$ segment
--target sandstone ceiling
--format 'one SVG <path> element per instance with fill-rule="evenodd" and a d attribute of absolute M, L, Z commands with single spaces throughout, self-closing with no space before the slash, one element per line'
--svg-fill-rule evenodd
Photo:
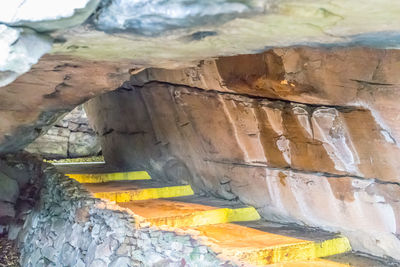
<path fill-rule="evenodd" d="M 166 66 L 171 68 L 177 64 L 187 64 L 200 59 L 217 56 L 259 52 L 269 47 L 279 47 L 295 45 L 342 45 L 357 44 L 396 49 L 399 38 L 398 26 L 400 21 L 400 2 L 388 0 L 342 0 L 330 1 L 302 0 L 298 1 L 282 0 L 206 0 L 202 1 L 126 0 L 85 0 L 63 1 L 35 0 L 8 0 L 1 3 L 0 20 L 0 82 L 0 86 L 12 82 L 18 75 L 27 71 L 44 53 L 75 56 L 93 60 L 131 60 L 138 66 Z"/>

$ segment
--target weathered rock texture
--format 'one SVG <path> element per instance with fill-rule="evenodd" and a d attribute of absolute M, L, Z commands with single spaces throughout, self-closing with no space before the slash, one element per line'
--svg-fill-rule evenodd
<path fill-rule="evenodd" d="M 83 106 L 79 106 L 73 110 L 60 120 L 45 133 L 28 146 L 26 150 L 31 153 L 36 153 L 41 155 L 46 158 L 64 158 L 92 156 L 97 156 L 101 150 L 101 147 L 94 132 L 90 126 Z"/>
<path fill-rule="evenodd" d="M 16 232 L 21 228 L 26 218 L 27 214 L 34 206 L 38 198 L 42 182 L 40 165 L 34 164 L 31 162 L 37 162 L 36 158 L 26 153 L 18 153 L 20 154 L 7 155 L 0 158 L 0 231 L 0 235 L 8 232 L 11 238 L 15 237 Z"/>
<path fill-rule="evenodd" d="M 128 71 L 131 65 L 127 62 L 103 62 L 82 60 L 72 57 L 54 56 L 46 55 L 27 73 L 21 76 L 15 81 L 7 86 L 0 88 L 0 154 L 11 152 L 24 148 L 56 122 L 58 118 L 94 96 L 119 87 L 129 76 Z"/>
<path fill-rule="evenodd" d="M 40 202 L 29 214 L 22 229 L 18 232 L 17 241 L 20 248 L 21 256 L 20 262 L 22 266 L 91 266 L 96 267 L 153 266 L 233 266 L 227 262 L 218 258 L 216 254 L 184 231 L 179 233 L 146 226 L 139 228 L 135 227 L 136 219 L 134 214 L 128 210 L 122 209 L 116 205 L 106 201 L 94 198 L 75 181 L 57 172 L 56 167 L 43 163 L 35 162 L 41 166 L 44 183 L 40 196 Z"/>
<path fill-rule="evenodd" d="M 262 54 L 235 56 L 200 62 L 197 67 L 178 70 L 148 69 L 132 77 L 130 86 L 88 101 L 88 115 L 101 139 L 103 151 L 106 161 L 122 168 L 148 169 L 152 176 L 167 179 L 187 180 L 199 190 L 204 190 L 228 199 L 239 198 L 244 202 L 258 207 L 263 216 L 269 219 L 300 222 L 344 233 L 350 238 L 354 249 L 399 259 L 398 250 L 400 246 L 400 171 L 398 160 L 400 153 L 397 141 L 400 136 L 398 113 L 400 58 L 400 52 L 393 50 L 380 50 L 361 48 L 324 49 L 290 48 L 271 50 Z"/>

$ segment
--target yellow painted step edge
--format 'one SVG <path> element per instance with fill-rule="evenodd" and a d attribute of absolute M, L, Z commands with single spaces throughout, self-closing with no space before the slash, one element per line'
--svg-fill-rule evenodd
<path fill-rule="evenodd" d="M 350 251 L 351 251 L 351 247 L 350 242 L 346 237 L 342 236 L 333 239 L 329 239 L 319 243 L 315 243 L 315 248 L 316 258 L 326 257 L 329 256 Z"/>
<path fill-rule="evenodd" d="M 349 241 L 346 237 L 343 236 L 331 239 L 321 242 L 306 241 L 294 244 L 283 245 L 270 247 L 262 249 L 244 252 L 237 256 L 241 259 L 256 265 L 262 265 L 278 263 L 309 260 L 343 253 L 351 251 L 351 246 Z"/>
<path fill-rule="evenodd" d="M 249 206 L 249 207 L 240 208 L 234 209 L 228 209 L 228 222 L 232 222 L 249 221 L 254 221 L 259 220 L 262 218 L 254 207 Z"/>
<path fill-rule="evenodd" d="M 245 207 L 243 208 L 234 209 L 226 208 L 219 208 L 210 210 L 200 211 L 192 212 L 194 213 L 179 216 L 175 216 L 155 218 L 146 218 L 145 220 L 153 225 L 158 226 L 166 225 L 172 227 L 183 227 L 192 226 L 190 227 L 205 225 L 225 223 L 243 221 L 250 221 L 259 220 L 260 216 L 254 207 Z"/>
<path fill-rule="evenodd" d="M 102 198 L 117 202 L 127 202 L 139 200 L 145 200 L 152 199 L 165 198 L 185 196 L 193 195 L 194 193 L 190 185 L 184 185 L 180 186 L 174 186 L 158 188 L 148 188 L 133 190 L 126 191 L 106 192 L 102 192 L 94 193 L 95 198 Z"/>
<path fill-rule="evenodd" d="M 76 180 L 81 183 L 100 183 L 113 181 L 130 180 L 147 180 L 151 179 L 150 175 L 145 171 L 135 171 L 133 172 L 123 172 L 107 173 L 85 174 L 65 174 L 68 176 Z"/>

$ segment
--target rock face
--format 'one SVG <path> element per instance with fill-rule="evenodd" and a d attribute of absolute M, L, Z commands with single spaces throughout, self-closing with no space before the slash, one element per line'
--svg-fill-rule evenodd
<path fill-rule="evenodd" d="M 31 153 L 36 153 L 41 155 L 46 158 L 58 158 L 77 157 L 94 156 L 98 155 L 101 150 L 101 147 L 94 132 L 89 125 L 89 123 L 85 112 L 82 106 L 78 106 L 53 126 L 42 136 L 37 139 L 26 148 L 27 151 Z"/>
<path fill-rule="evenodd" d="M 152 177 L 169 180 L 187 180 L 196 188 L 229 199 L 238 198 L 244 202 L 256 206 L 265 218 L 302 223 L 342 232 L 350 238 L 354 249 L 378 255 L 384 255 L 399 259 L 400 209 L 398 199 L 400 195 L 399 148 L 397 143 L 400 136 L 400 130 L 397 116 L 399 91 L 400 53 L 395 50 L 380 50 L 360 48 L 325 49 L 289 48 L 271 50 L 261 54 L 236 56 L 203 61 L 194 67 L 177 70 L 149 69 L 132 76 L 130 85 L 90 100 L 87 105 L 88 116 L 100 138 L 106 161 L 122 168 L 133 168 L 148 170 Z"/>
<path fill-rule="evenodd" d="M 397 13 L 400 9 L 400 2 L 389 0 L 366 0 L 361 3 L 356 0 L 336 0 L 336 2 L 311 0 L 212 0 L 191 1 L 181 0 L 146 0 L 140 1 L 118 0 L 78 0 L 63 2 L 49 1 L 44 9 L 34 0 L 5 0 L 0 3 L 0 47 L 0 86 L 6 85 L 25 72 L 46 52 L 53 54 L 100 61 L 129 60 L 135 59 L 135 63 L 141 67 L 156 66 L 164 66 L 170 68 L 175 65 L 187 65 L 201 59 L 225 55 L 233 55 L 265 50 L 265 47 L 282 47 L 298 45 L 363 45 L 386 48 L 399 48 L 399 27 L 400 19 Z M 1 30 L 7 28 L 7 34 Z M 17 34 L 20 38 L 14 39 Z"/>
<path fill-rule="evenodd" d="M 0 87 L 4 86 L 12 82 L 20 75 L 28 71 L 32 65 L 37 63 L 39 58 L 49 51 L 51 48 L 51 39 L 47 36 L 41 34 L 37 34 L 31 30 L 27 29 L 9 27 L 0 23 L 0 45 L 1 49 L 0 54 Z M 5 7 L 3 10 L 7 10 Z"/>
<path fill-rule="evenodd" d="M 41 184 L 41 176 L 38 174 L 41 167 L 31 163 L 38 160 L 27 153 L 21 153 L 14 155 L 8 155 L 0 158 L 0 230 L 0 234 L 2 234 L 2 229 L 10 230 L 11 229 L 20 229 L 26 217 L 28 211 L 32 209 L 37 199 Z"/>
<path fill-rule="evenodd" d="M 16 151 L 25 147 L 56 122 L 58 118 L 94 96 L 119 87 L 129 76 L 128 71 L 131 65 L 128 61 L 110 62 L 90 61 L 69 57 L 47 55 L 27 73 L 21 76 L 14 82 L 0 89 L 0 129 L 0 154 Z"/>

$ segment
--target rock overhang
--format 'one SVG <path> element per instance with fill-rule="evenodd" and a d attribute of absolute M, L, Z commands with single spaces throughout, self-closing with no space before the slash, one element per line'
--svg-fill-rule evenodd
<path fill-rule="evenodd" d="M 43 1 L 35 5 L 34 1 L 7 1 L 2 4 L 7 12 L 0 13 L 0 23 L 10 31 L 20 31 L 35 35 L 37 40 L 31 39 L 22 43 L 22 49 L 15 49 L 16 43 L 8 43 L 6 33 L 1 36 L 5 47 L 10 47 L 2 71 L 3 86 L 25 72 L 45 53 L 70 56 L 94 60 L 133 60 L 139 67 L 157 67 L 175 68 L 189 65 L 202 59 L 220 56 L 261 52 L 272 47 L 282 47 L 302 45 L 311 46 L 347 46 L 362 45 L 380 48 L 399 48 L 400 34 L 398 30 L 400 3 L 388 0 L 380 1 L 376 0 L 352 1 L 339 0 L 334 2 L 305 0 L 299 1 L 250 1 L 163 1 L 119 1 L 77 0 L 66 4 Z M 24 69 L 15 70 L 15 64 L 8 62 L 19 54 L 26 55 L 21 50 L 30 52 L 27 60 L 19 60 Z M 43 32 L 49 34 L 55 41 L 50 51 L 51 40 L 43 40 Z M 33 10 L 41 10 L 35 14 L 31 14 Z M 34 29 L 38 34 L 28 29 Z"/>

